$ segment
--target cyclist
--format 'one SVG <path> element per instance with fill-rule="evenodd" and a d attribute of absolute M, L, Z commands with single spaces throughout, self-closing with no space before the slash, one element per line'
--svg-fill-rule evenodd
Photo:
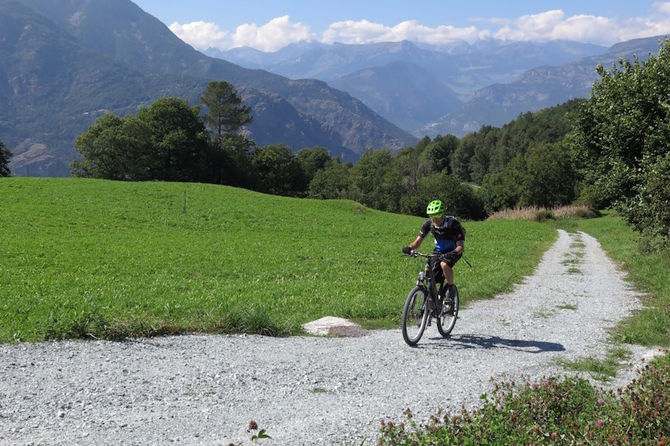
<path fill-rule="evenodd" d="M 435 241 L 435 248 L 434 252 L 443 254 L 439 265 L 446 281 L 446 286 L 442 286 L 440 291 L 441 297 L 444 297 L 445 289 L 449 291 L 449 298 L 453 298 L 453 291 L 454 279 L 453 268 L 456 263 L 461 257 L 464 251 L 465 231 L 459 221 L 454 217 L 445 215 L 445 208 L 444 203 L 440 200 L 433 200 L 428 204 L 426 212 L 429 218 L 423 224 L 416 239 L 406 247 L 403 248 L 403 253 L 408 254 L 414 250 L 418 249 L 426 235 L 430 232 L 433 234 Z M 435 273 L 440 273 L 436 269 Z"/>

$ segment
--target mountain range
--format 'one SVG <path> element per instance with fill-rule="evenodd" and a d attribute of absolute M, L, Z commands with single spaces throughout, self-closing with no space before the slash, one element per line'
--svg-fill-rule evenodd
<path fill-rule="evenodd" d="M 232 63 L 206 56 L 180 40 L 163 24 L 128 0 L 0 0 L 0 127 L 0 137 L 14 154 L 10 166 L 15 174 L 59 176 L 69 174 L 69 164 L 75 158 L 74 139 L 105 113 L 129 114 L 163 96 L 181 97 L 196 105 L 210 80 L 225 80 L 235 85 L 243 100 L 252 106 L 253 121 L 246 130 L 259 146 L 280 142 L 297 150 L 303 147 L 325 146 L 336 156 L 355 161 L 368 147 L 388 147 L 394 149 L 415 143 L 416 138 L 385 120 L 357 99 L 318 80 L 294 80 L 262 70 L 244 68 Z"/>
<path fill-rule="evenodd" d="M 657 53 L 662 36 L 638 39 L 616 44 L 602 54 L 582 58 L 575 62 L 556 66 L 541 66 L 525 71 L 513 81 L 505 84 L 496 84 L 477 90 L 472 97 L 457 110 L 448 113 L 420 129 L 417 133 L 431 135 L 451 133 L 461 135 L 480 129 L 482 125 L 501 126 L 517 117 L 521 113 L 538 110 L 560 104 L 575 98 L 588 98 L 593 84 L 599 77 L 596 71 L 598 63 L 610 70 L 620 58 L 631 60 L 636 56 L 641 60 L 645 60 L 650 53 Z"/>
<path fill-rule="evenodd" d="M 265 53 L 249 48 L 237 48 L 224 52 L 211 48 L 205 53 L 251 68 L 260 68 L 293 78 L 311 77 L 321 79 L 361 100 L 380 115 L 418 137 L 451 134 L 462 136 L 485 125 L 500 126 L 516 118 L 520 113 L 537 110 L 559 104 L 574 98 L 587 97 L 597 76 L 595 69 L 599 63 L 609 67 L 620 57 L 629 59 L 636 55 L 643 59 L 651 52 L 658 52 L 660 36 L 620 43 L 608 48 L 601 46 L 568 41 L 516 42 L 495 40 L 479 41 L 472 44 L 460 41 L 441 46 L 404 42 L 357 45 L 306 43 L 293 44 L 273 53 Z"/>
<path fill-rule="evenodd" d="M 290 45 L 272 54 L 248 48 L 201 53 L 177 38 L 163 23 L 146 13 L 129 0 L 0 0 L 0 138 L 14 154 L 10 166 L 14 174 L 56 176 L 69 175 L 69 163 L 77 157 L 73 140 L 105 113 L 133 114 L 162 96 L 182 97 L 195 106 L 210 80 L 229 80 L 252 109 L 253 122 L 244 129 L 259 146 L 280 142 L 294 149 L 322 146 L 345 161 L 355 161 L 368 148 L 399 148 L 416 143 L 420 137 L 450 134 L 461 136 L 484 125 L 502 125 L 523 112 L 536 110 L 589 94 L 597 64 L 611 65 L 619 57 L 645 56 L 658 50 L 659 37 L 620 43 L 609 48 L 567 41 L 535 42 L 481 41 L 473 43 L 459 42 L 440 46 L 403 42 L 352 45 L 305 42 Z"/>

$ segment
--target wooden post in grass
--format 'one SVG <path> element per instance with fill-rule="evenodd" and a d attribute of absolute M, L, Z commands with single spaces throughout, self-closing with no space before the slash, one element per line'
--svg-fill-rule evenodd
<path fill-rule="evenodd" d="M 183 214 L 185 214 L 187 213 L 186 196 L 186 189 L 184 190 L 183 205 Z"/>

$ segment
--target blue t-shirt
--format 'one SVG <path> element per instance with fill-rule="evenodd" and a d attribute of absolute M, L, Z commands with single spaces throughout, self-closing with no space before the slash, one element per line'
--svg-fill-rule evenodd
<path fill-rule="evenodd" d="M 458 220 L 450 216 L 445 216 L 441 225 L 436 226 L 433 224 L 431 219 L 427 219 L 422 226 L 419 235 L 422 239 L 430 232 L 432 233 L 435 239 L 435 251 L 440 252 L 448 252 L 453 251 L 456 247 L 456 243 L 460 240 L 465 240 L 465 232 Z"/>

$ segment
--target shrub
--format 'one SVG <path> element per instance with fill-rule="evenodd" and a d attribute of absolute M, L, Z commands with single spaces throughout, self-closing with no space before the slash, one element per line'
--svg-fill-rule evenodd
<path fill-rule="evenodd" d="M 443 415 L 440 411 L 425 423 L 416 423 L 409 409 L 405 410 L 405 422 L 382 421 L 379 445 L 528 444 L 552 444 L 559 445 L 582 444 L 668 444 L 670 440 L 670 357 L 665 356 L 645 368 L 626 389 L 617 393 L 596 388 L 583 378 L 546 378 L 537 383 L 526 381 L 520 385 L 510 382 L 495 382 L 493 393 L 482 395 L 483 407 L 473 411 L 462 409 L 459 415 Z"/>
<path fill-rule="evenodd" d="M 664 105 L 670 92 L 670 39 L 665 39 L 660 45 L 658 55 L 650 54 L 646 61 L 640 61 L 637 57 L 633 61 L 621 60 L 609 71 L 601 66 L 596 67 L 601 79 L 594 83 L 590 99 L 583 104 L 576 116 L 574 129 L 568 139 L 584 177 L 584 185 L 581 196 L 584 201 L 599 208 L 615 206 L 621 215 L 641 233 L 646 232 L 645 238 L 650 239 L 649 248 L 656 245 L 667 246 L 667 240 L 670 236 L 670 203 L 667 198 L 670 191 L 670 134 L 667 123 L 670 118 L 670 108 Z"/>
<path fill-rule="evenodd" d="M 9 161 L 12 155 L 12 153 L 5 146 L 1 139 L 0 141 L 0 177 L 10 176 L 11 172 L 9 168 Z"/>
<path fill-rule="evenodd" d="M 571 205 L 569 206 L 563 206 L 549 209 L 538 207 L 527 207 L 515 209 L 506 209 L 494 213 L 487 219 L 494 220 L 504 219 L 513 220 L 526 220 L 543 221 L 551 219 L 593 218 L 598 216 L 598 213 L 592 210 L 588 206 L 582 205 Z"/>

